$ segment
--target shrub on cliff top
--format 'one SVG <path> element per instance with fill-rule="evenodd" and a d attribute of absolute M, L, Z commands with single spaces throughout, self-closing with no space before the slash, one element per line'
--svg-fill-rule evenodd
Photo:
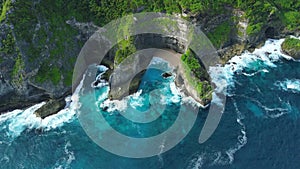
<path fill-rule="evenodd" d="M 300 41 L 299 39 L 291 38 L 287 38 L 282 44 L 282 48 L 285 50 L 300 50 Z"/>

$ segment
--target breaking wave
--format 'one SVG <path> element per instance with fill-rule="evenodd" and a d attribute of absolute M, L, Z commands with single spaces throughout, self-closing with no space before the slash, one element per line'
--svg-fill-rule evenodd
<path fill-rule="evenodd" d="M 19 136 L 24 130 L 40 129 L 44 131 L 48 131 L 52 129 L 58 128 L 62 126 L 66 123 L 72 122 L 75 118 L 76 110 L 79 106 L 79 102 L 78 94 L 82 86 L 82 81 L 75 91 L 73 95 L 68 97 L 65 99 L 67 104 L 66 108 L 61 110 L 56 114 L 49 116 L 44 119 L 38 117 L 33 113 L 45 104 L 45 102 L 40 103 L 23 110 L 15 110 L 11 112 L 6 113 L 0 116 L 0 131 L 4 132 L 8 137 L 13 139 Z"/>
<path fill-rule="evenodd" d="M 285 91 L 296 93 L 299 93 L 300 91 L 300 79 L 287 79 L 283 81 L 278 81 L 275 83 L 275 87 L 276 86 L 280 89 L 284 90 Z"/>
<path fill-rule="evenodd" d="M 248 76 L 256 76 L 256 75 L 269 73 L 271 68 L 277 68 L 276 62 L 280 62 L 282 59 L 293 60 L 293 58 L 283 53 L 282 54 L 281 45 L 285 39 L 273 40 L 275 39 L 268 39 L 262 47 L 251 52 L 245 51 L 242 55 L 233 57 L 222 67 L 212 67 L 209 72 L 213 82 L 218 85 L 216 89 L 222 90 L 227 87 L 226 95 L 233 98 L 231 100 L 232 100 L 237 116 L 236 122 L 240 127 L 240 133 L 237 137 L 237 141 L 235 145 L 226 150 L 219 151 L 217 150 L 208 150 L 194 154 L 188 165 L 188 169 L 195 169 L 206 168 L 207 166 L 218 165 L 225 165 L 232 164 L 234 160 L 234 154 L 247 144 L 247 139 L 246 126 L 243 122 L 245 114 L 238 109 L 237 102 L 233 99 L 234 93 L 236 82 L 236 75 Z M 264 112 L 263 116 L 269 118 L 277 118 L 282 116 L 291 112 L 292 108 L 289 102 L 282 102 L 282 107 L 272 108 L 266 106 L 253 98 L 245 96 L 240 97 L 247 97 L 248 100 L 261 108 Z M 280 88 L 280 89 L 293 92 L 300 92 L 300 79 L 287 80 L 283 81 L 279 81 L 274 84 Z M 216 96 L 215 102 L 220 102 Z"/>

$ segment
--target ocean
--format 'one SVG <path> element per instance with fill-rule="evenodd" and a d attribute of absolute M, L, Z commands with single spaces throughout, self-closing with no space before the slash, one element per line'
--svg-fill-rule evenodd
<path fill-rule="evenodd" d="M 184 138 L 173 148 L 163 153 L 147 158 L 132 158 L 122 157 L 109 152 L 98 146 L 84 131 L 78 118 L 78 107 L 91 104 L 96 105 L 102 115 L 112 128 L 126 136 L 137 138 L 151 137 L 162 133 L 170 128 L 177 118 L 182 102 L 186 102 L 193 106 L 200 106 L 190 98 L 184 96 L 174 84 L 174 75 L 169 78 L 164 78 L 160 75 L 165 71 L 172 71 L 172 69 L 163 59 L 155 58 L 144 76 L 138 92 L 119 101 L 107 101 L 109 87 L 104 84 L 95 91 L 96 103 L 91 103 L 80 95 L 80 85 L 72 96 L 65 99 L 70 105 L 55 115 L 42 119 L 35 117 L 33 112 L 45 103 L 38 104 L 24 110 L 15 110 L 0 116 L 0 168 L 7 169 L 27 168 L 32 169 L 52 168 L 99 169 L 178 169 L 215 169 L 219 168 L 234 169 L 266 169 L 300 168 L 300 62 L 280 52 L 280 45 L 284 40 L 268 39 L 264 46 L 251 53 L 247 51 L 240 56 L 233 57 L 223 68 L 223 74 L 217 74 L 228 82 L 227 94 L 227 100 L 222 118 L 215 132 L 205 143 L 199 144 L 198 139 L 209 110 L 199 107 L 197 118 L 193 126 Z M 131 121 L 122 116 L 122 112 L 130 111 L 134 114 L 143 112 L 154 106 L 152 116 L 161 115 L 149 123 L 139 123 Z M 106 70 L 103 66 L 99 66 L 100 73 Z M 127 151 L 135 151 L 133 145 Z M 95 124 L 101 128 L 102 124 Z"/>

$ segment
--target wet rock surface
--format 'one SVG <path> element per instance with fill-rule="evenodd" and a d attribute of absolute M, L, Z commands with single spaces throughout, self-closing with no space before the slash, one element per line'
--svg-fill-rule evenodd
<path fill-rule="evenodd" d="M 37 110 L 36 111 L 35 113 L 37 117 L 41 117 L 43 119 L 51 115 L 55 114 L 65 107 L 66 106 L 66 102 L 65 102 L 64 98 L 60 98 L 62 99 L 54 100 L 49 100 L 47 103 Z"/>

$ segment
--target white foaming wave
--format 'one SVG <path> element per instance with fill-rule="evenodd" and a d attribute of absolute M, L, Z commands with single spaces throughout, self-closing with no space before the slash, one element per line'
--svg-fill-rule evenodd
<path fill-rule="evenodd" d="M 281 47 L 282 42 L 283 43 L 284 39 L 274 40 L 276 39 L 268 39 L 262 47 L 256 49 L 251 53 L 247 51 L 245 51 L 242 55 L 238 56 L 238 55 L 230 59 L 226 65 L 224 65 L 224 69 L 221 75 L 220 76 L 224 78 L 227 82 L 229 87 L 234 87 L 234 74 L 238 73 L 239 74 L 241 73 L 246 76 L 253 76 L 260 72 L 264 72 L 266 73 L 270 72 L 265 68 L 268 67 L 278 67 L 273 63 L 278 61 L 282 58 L 288 59 L 289 60 L 293 60 L 292 57 L 287 55 L 282 52 Z M 251 73 L 247 73 L 241 72 L 246 68 L 247 68 L 256 72 Z M 260 68 L 260 65 L 255 65 L 255 63 L 260 61 L 264 64 Z"/>
<path fill-rule="evenodd" d="M 176 82 L 171 82 L 170 85 L 170 89 L 172 94 L 175 95 L 182 95 L 182 91 L 181 93 L 179 88 L 177 88 L 177 87 L 175 83 Z"/>
<path fill-rule="evenodd" d="M 292 107 L 289 102 L 285 102 L 279 98 L 280 99 L 281 107 L 268 107 L 263 104 L 259 101 L 254 98 L 248 96 L 240 95 L 239 96 L 239 97 L 243 97 L 251 101 L 256 103 L 256 105 L 263 109 L 265 112 L 264 117 L 269 118 L 276 118 L 280 117 L 284 115 L 292 112 Z"/>
<path fill-rule="evenodd" d="M 285 91 L 290 91 L 294 93 L 300 92 L 300 79 L 287 79 L 283 81 L 279 81 L 275 82 L 275 86 L 276 86 Z"/>
<path fill-rule="evenodd" d="M 267 57 L 272 60 L 270 61 L 277 61 L 282 57 L 288 60 L 292 60 L 292 57 L 287 55 L 282 52 L 282 50 L 281 46 L 285 39 L 283 38 L 281 39 L 276 40 L 274 39 L 268 39 L 265 43 L 261 48 L 255 49 L 256 50 L 252 53 L 260 55 L 264 57 Z M 269 56 L 265 55 L 268 53 L 270 53 Z"/>
<path fill-rule="evenodd" d="M 104 72 L 108 70 L 110 68 L 105 67 L 107 66 L 101 65 L 97 65 L 98 70 L 102 72 Z"/>
<path fill-rule="evenodd" d="M 240 56 L 235 56 L 225 65 L 223 69 L 211 70 L 210 75 L 214 84 L 227 82 L 228 87 L 234 87 L 234 77 L 233 79 L 235 73 L 241 73 L 246 76 L 253 76 L 260 72 L 268 73 L 269 72 L 265 67 L 259 68 L 251 66 L 257 66 L 254 63 L 258 61 L 262 61 L 265 66 L 270 67 L 276 67 L 274 62 L 278 61 L 282 58 L 293 60 L 290 56 L 284 54 L 281 50 L 281 45 L 284 39 L 274 40 L 270 39 L 266 41 L 264 46 L 258 49 L 251 53 L 247 51 Z M 234 160 L 234 154 L 247 144 L 247 140 L 246 127 L 242 121 L 246 117 L 243 113 L 239 111 L 236 103 L 233 99 L 234 104 L 237 114 L 237 118 L 236 122 L 241 126 L 240 134 L 237 138 L 237 144 L 225 151 L 227 158 L 224 157 L 222 152 L 208 153 L 208 152 L 200 154 L 198 157 L 192 160 L 189 168 L 200 168 L 207 163 L 206 159 L 215 154 L 217 155 L 215 159 L 209 165 L 226 165 L 231 164 Z M 262 108 L 267 112 L 267 116 L 271 118 L 277 118 L 287 113 L 292 109 L 289 103 L 283 108 L 270 108 L 263 105 L 260 102 L 256 101 L 261 108 Z M 293 84 L 288 85 L 284 83 L 285 88 L 294 90 L 298 89 L 298 85 Z M 246 68 L 257 71 L 253 73 L 247 73 L 241 72 Z M 278 111 L 280 112 L 276 114 L 272 114 L 269 112 L 275 112 Z M 222 89 L 221 84 L 219 89 Z M 277 83 L 281 86 L 283 84 Z M 229 95 L 229 93 L 226 94 Z"/>
<path fill-rule="evenodd" d="M 141 95 L 143 91 L 144 90 L 140 90 L 135 93 L 131 95 L 127 96 L 120 100 L 110 100 L 105 98 L 107 98 L 107 94 L 102 94 L 100 97 L 103 98 L 99 100 L 100 106 L 102 108 L 106 108 L 106 111 L 112 113 L 110 112 L 117 111 L 124 111 L 128 108 L 128 104 L 133 108 L 135 108 L 143 106 L 145 100 Z M 180 102 L 184 95 L 180 90 L 180 89 L 176 87 L 175 82 L 170 82 L 170 88 L 172 96 L 169 96 L 161 95 L 160 103 L 163 104 L 173 103 L 177 103 Z M 168 88 L 166 86 L 165 88 L 159 89 L 151 92 L 154 92 L 160 90 L 161 93 L 166 93 Z M 151 94 L 150 92 L 150 96 L 151 98 Z"/>
<path fill-rule="evenodd" d="M 202 107 L 200 108 L 206 109 L 209 105 L 210 104 L 204 105 L 203 105 L 195 100 L 195 99 L 190 96 L 185 96 L 180 100 L 182 100 L 182 104 L 187 104 L 194 107 L 195 109 L 195 107 L 197 108 Z"/>
<path fill-rule="evenodd" d="M 96 81 L 93 83 L 92 82 L 92 87 L 95 88 L 101 88 L 105 86 L 108 86 L 110 84 L 106 81 L 104 80 L 100 80 L 98 81 L 96 82 Z M 93 85 L 96 83 L 98 84 L 97 85 Z"/>
<path fill-rule="evenodd" d="M 133 107 L 135 109 L 139 108 L 137 107 L 142 107 L 144 105 L 145 99 L 146 98 L 140 97 L 134 99 L 132 98 L 129 103 L 131 107 Z"/>
<path fill-rule="evenodd" d="M 10 112 L 0 115 L 0 125 L 9 119 L 11 119 L 17 116 L 24 111 L 22 110 L 15 110 L 11 112 Z"/>
<path fill-rule="evenodd" d="M 129 98 L 124 98 L 121 100 L 110 100 L 108 99 L 101 103 L 100 106 L 102 108 L 107 108 L 107 110 L 106 111 L 111 113 L 112 112 L 117 110 L 120 111 L 125 111 L 127 109 L 128 99 Z"/>
<path fill-rule="evenodd" d="M 247 144 L 246 127 L 243 123 L 242 121 L 244 118 L 245 117 L 243 113 L 239 111 L 235 100 L 233 100 L 233 103 L 237 113 L 237 122 L 241 127 L 241 135 L 239 135 L 237 139 L 238 139 L 238 143 L 233 147 L 227 150 L 226 153 L 228 155 L 229 159 L 229 164 L 233 164 L 232 163 L 234 160 L 234 154 L 243 147 Z"/>
<path fill-rule="evenodd" d="M 234 154 L 243 147 L 247 144 L 246 127 L 243 123 L 242 121 L 245 117 L 243 113 L 239 111 L 235 100 L 233 100 L 233 103 L 237 113 L 237 118 L 236 122 L 241 126 L 240 133 L 237 137 L 237 142 L 235 145 L 224 151 L 220 151 L 212 150 L 213 151 L 208 150 L 202 153 L 192 160 L 190 162 L 188 168 L 195 169 L 200 168 L 205 165 L 205 166 L 224 165 L 232 164 L 234 160 Z"/>
<path fill-rule="evenodd" d="M 167 61 L 159 57 L 153 57 L 149 65 L 149 66 L 154 65 L 159 65 L 163 63 L 169 63 Z"/>
<path fill-rule="evenodd" d="M 212 94 L 212 101 L 211 102 L 215 103 L 217 105 L 221 106 L 225 106 L 223 102 L 224 102 L 214 91 Z"/>
<path fill-rule="evenodd" d="M 136 98 L 140 97 L 141 93 L 142 95 L 143 90 L 141 89 L 139 90 L 135 93 L 132 95 L 132 98 L 138 99 Z"/>
<path fill-rule="evenodd" d="M 243 72 L 242 74 L 249 77 L 253 76 L 261 72 L 267 73 L 270 72 L 266 69 L 264 69 L 260 70 L 256 71 L 258 72 L 248 73 Z"/>
<path fill-rule="evenodd" d="M 91 87 L 96 88 L 101 88 L 105 86 L 108 86 L 109 84 L 108 82 L 102 79 L 101 79 L 103 74 L 110 68 L 105 67 L 107 66 L 101 65 L 97 65 L 98 70 L 101 72 L 98 76 L 97 74 L 96 80 L 91 84 Z M 94 84 L 97 83 L 97 85 Z"/>
<path fill-rule="evenodd" d="M 287 103 L 283 102 L 283 106 L 284 104 L 285 108 L 270 108 L 263 106 L 263 107 L 267 112 L 267 116 L 270 118 L 278 118 L 282 116 L 292 112 L 293 111 L 292 108 L 291 104 L 288 101 Z M 277 113 L 271 113 L 274 112 L 280 112 L 276 114 Z"/>
<path fill-rule="evenodd" d="M 185 96 L 182 94 L 184 93 L 180 91 L 180 90 L 176 85 L 174 81 L 170 83 L 170 89 L 173 96 L 172 95 L 171 100 L 173 103 L 177 103 L 180 102 L 182 97 Z"/>
<path fill-rule="evenodd" d="M 137 107 L 141 107 L 145 104 L 143 104 L 145 100 L 142 96 L 141 98 L 142 91 L 143 92 L 141 88 L 140 90 L 139 90 L 135 93 L 130 96 L 129 95 L 130 101 L 130 106 L 136 109 Z"/>
<path fill-rule="evenodd" d="M 44 119 L 38 117 L 33 113 L 41 107 L 47 103 L 43 102 L 28 108 L 24 110 L 16 110 L 12 111 L 0 116 L 0 125 L 3 125 L 2 130 L 6 129 L 6 134 L 8 137 L 15 138 L 19 136 L 24 130 L 29 129 L 29 130 L 36 129 L 42 129 L 46 131 L 59 127 L 63 126 L 64 123 L 68 123 L 73 121 L 76 113 L 76 109 L 80 106 L 79 101 L 79 92 L 83 84 L 82 80 L 71 97 L 70 96 L 65 99 L 68 106 L 64 109 L 60 111 L 56 114 L 49 116 Z"/>
<path fill-rule="evenodd" d="M 202 167 L 204 163 L 204 159 L 206 155 L 206 153 L 201 153 L 203 154 L 200 154 L 196 157 L 194 158 L 190 161 L 188 166 L 187 169 L 201 169 L 201 167 Z"/>
<path fill-rule="evenodd" d="M 262 61 L 266 66 L 272 67 L 276 67 L 276 65 L 275 64 L 271 62 L 271 60 L 266 57 L 264 53 L 257 55 L 259 54 L 255 54 L 247 52 L 244 53 L 240 56 L 236 56 L 229 60 L 227 64 L 224 67 L 223 76 L 227 81 L 229 86 L 233 86 L 234 88 L 234 74 L 239 73 L 237 74 L 243 73 L 242 71 L 246 68 L 253 70 L 257 71 L 256 72 L 248 74 L 246 73 L 243 74 L 247 76 L 252 76 L 257 74 L 259 72 L 268 72 L 268 70 L 263 67 L 262 68 L 256 67 L 255 67 L 251 64 L 258 62 L 258 61 Z M 257 53 L 259 52 L 254 52 Z"/>
<path fill-rule="evenodd" d="M 105 87 L 103 88 L 102 89 L 102 94 L 97 97 L 97 100 L 96 104 L 101 103 L 107 99 L 108 97 L 109 91 L 109 87 Z"/>
<path fill-rule="evenodd" d="M 26 128 L 30 129 L 37 128 L 39 125 L 41 120 L 42 119 L 35 116 L 34 112 L 45 104 L 45 102 L 43 102 L 26 109 L 16 116 L 13 117 L 8 119 L 8 130 L 7 135 L 13 138 L 14 138 L 20 135 Z"/>
<path fill-rule="evenodd" d="M 64 169 L 71 168 L 70 166 L 73 160 L 74 161 L 76 159 L 74 153 L 74 152 L 69 150 L 68 147 L 71 147 L 71 143 L 68 141 L 64 148 L 64 151 L 67 157 L 63 157 L 63 161 L 62 162 L 60 158 L 56 163 L 54 167 L 54 169 Z"/>
<path fill-rule="evenodd" d="M 66 98 L 66 102 L 67 100 L 71 100 L 71 101 L 68 108 L 67 106 L 66 108 L 61 110 L 57 113 L 53 115 L 49 116 L 41 120 L 39 117 L 40 121 L 39 128 L 42 128 L 47 131 L 53 129 L 60 127 L 62 127 L 65 123 L 69 123 L 73 121 L 75 119 L 76 115 L 76 111 L 80 106 L 79 97 L 79 93 L 82 88 L 83 84 L 83 81 L 85 77 L 85 74 L 84 74 L 82 79 L 77 87 L 74 92 L 72 96 Z"/>
<path fill-rule="evenodd" d="M 214 103 L 215 103 L 220 106 L 225 106 L 223 105 L 225 101 L 220 98 L 216 93 L 222 94 L 224 95 L 228 94 L 227 91 L 228 91 L 227 86 L 228 88 L 228 83 L 230 83 L 231 79 L 231 77 L 225 75 L 229 75 L 225 73 L 224 73 L 226 69 L 223 67 L 210 67 L 209 72 L 211 79 L 212 83 L 216 85 L 215 86 L 214 90 L 212 94 L 212 98 L 211 102 Z"/>

